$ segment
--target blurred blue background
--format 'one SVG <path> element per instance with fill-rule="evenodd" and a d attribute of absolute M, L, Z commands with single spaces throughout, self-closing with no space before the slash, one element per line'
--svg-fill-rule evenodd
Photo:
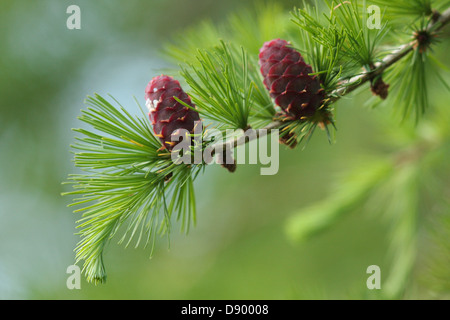
<path fill-rule="evenodd" d="M 111 241 L 105 255 L 108 277 L 107 284 L 95 286 L 83 280 L 81 290 L 68 290 L 66 268 L 74 262 L 74 249 L 79 239 L 74 233 L 78 216 L 69 208 L 70 198 L 59 195 L 70 187 L 62 184 L 74 170 L 69 146 L 74 140 L 72 129 L 83 125 L 77 119 L 86 96 L 91 94 L 112 95 L 132 112 L 138 111 L 133 96 L 143 105 L 144 89 L 149 80 L 169 66 L 160 50 L 167 41 L 206 18 L 221 24 L 227 15 L 251 4 L 241 0 L 214 1 L 210 0 L 92 1 L 20 1 L 1 0 L 0 5 L 0 299 L 282 299 L 367 298 L 373 294 L 366 288 L 366 268 L 371 265 L 387 266 L 386 253 L 389 240 L 385 236 L 389 226 L 358 208 L 344 216 L 327 232 L 300 244 L 291 243 L 285 231 L 286 219 L 301 208 L 326 198 L 331 191 L 335 179 L 355 166 L 361 157 L 388 151 L 380 138 L 385 109 L 369 110 L 361 106 L 367 96 L 345 101 L 339 113 L 337 142 L 330 147 L 323 132 L 318 132 L 304 150 L 287 150 L 281 146 L 279 174 L 272 176 L 260 176 L 258 166 L 240 166 L 234 175 L 214 165 L 195 182 L 198 207 L 198 225 L 186 236 L 172 231 L 170 250 L 166 238 L 159 239 L 152 260 L 147 249 L 124 248 Z M 68 30 L 66 7 L 76 3 L 81 9 L 81 30 Z M 287 12 L 299 1 L 278 1 Z M 427 294 L 416 291 L 410 294 L 420 297 Z"/>

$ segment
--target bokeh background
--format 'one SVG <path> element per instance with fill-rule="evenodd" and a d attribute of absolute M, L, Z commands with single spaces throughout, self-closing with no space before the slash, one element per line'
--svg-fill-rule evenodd
<path fill-rule="evenodd" d="M 74 262 L 74 249 L 79 239 L 75 227 L 79 216 L 67 207 L 72 199 L 60 195 L 70 187 L 62 184 L 74 170 L 69 146 L 74 140 L 73 128 L 83 126 L 77 119 L 86 96 L 95 93 L 112 95 L 132 112 L 137 111 L 133 96 L 143 104 L 144 89 L 149 80 L 171 66 L 161 51 L 167 42 L 206 19 L 218 24 L 225 23 L 228 15 L 254 5 L 254 1 L 233 0 L 67 1 L 24 1 L 0 0 L 0 299 L 353 299 L 377 298 L 381 296 L 366 287 L 368 265 L 377 265 L 381 267 L 382 286 L 394 263 L 387 253 L 392 239 L 386 236 L 390 231 L 389 221 L 372 212 L 371 207 L 382 208 L 382 204 L 374 201 L 350 207 L 323 232 L 302 242 L 294 241 L 287 230 L 290 219 L 312 204 L 326 203 L 339 187 L 338 180 L 373 157 L 389 157 L 395 148 L 389 144 L 387 133 L 401 128 L 398 122 L 391 120 L 389 107 L 370 109 L 363 104 L 371 94 L 367 92 L 340 102 L 336 143 L 329 145 L 323 132 L 318 132 L 304 150 L 280 149 L 280 170 L 276 176 L 261 176 L 257 165 L 240 166 L 233 175 L 218 166 L 211 166 L 195 183 L 198 207 L 198 223 L 188 236 L 172 232 L 169 250 L 166 238 L 160 239 L 150 260 L 148 250 L 122 247 L 111 241 L 105 256 L 108 278 L 106 284 L 95 286 L 82 281 L 81 290 L 68 290 L 66 268 Z M 438 234 L 438 243 L 417 240 L 413 277 L 400 298 L 440 298 L 449 296 L 449 224 L 438 223 L 444 230 L 432 229 L 431 234 Z M 449 216 L 448 203 L 432 200 L 418 212 L 434 223 Z M 441 183 L 434 191 L 435 199 L 446 200 L 450 196 L 449 166 L 440 164 L 435 172 Z M 81 30 L 68 30 L 66 9 L 71 3 L 81 7 Z M 432 95 L 436 104 L 448 107 L 449 91 L 436 88 Z M 436 54 L 448 66 L 449 41 L 443 41 Z M 286 13 L 300 2 L 288 0 L 276 2 Z M 429 259 L 421 253 L 438 252 Z M 408 144 L 418 138 L 411 132 Z"/>

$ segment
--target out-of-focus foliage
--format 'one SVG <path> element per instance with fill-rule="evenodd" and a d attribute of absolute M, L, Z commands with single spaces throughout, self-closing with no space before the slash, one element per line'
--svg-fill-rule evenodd
<path fill-rule="evenodd" d="M 384 119 L 393 127 L 386 127 L 382 135 L 386 147 L 391 147 L 391 151 L 372 155 L 371 159 L 363 159 L 357 170 L 349 170 L 348 177 L 338 181 L 334 192 L 328 197 L 309 208 L 302 209 L 286 222 L 287 231 L 293 241 L 305 241 L 315 233 L 329 229 L 344 215 L 355 210 L 362 210 L 372 219 L 381 219 L 389 228 L 386 238 L 390 240 L 386 256 L 390 262 L 384 289 L 379 296 L 385 298 L 401 298 L 410 284 L 418 280 L 411 279 L 417 263 L 422 257 L 427 255 L 430 247 L 437 246 L 436 255 L 445 262 L 445 245 L 447 236 L 442 227 L 436 228 L 436 221 L 442 221 L 444 227 L 450 211 L 446 198 L 448 175 L 450 168 L 446 160 L 450 151 L 450 132 L 448 124 L 450 117 L 444 104 L 437 104 L 438 108 L 431 117 L 416 127 L 405 125 L 397 127 L 392 119 Z M 420 271 L 420 278 L 442 272 L 436 257 L 426 260 L 429 269 Z"/>

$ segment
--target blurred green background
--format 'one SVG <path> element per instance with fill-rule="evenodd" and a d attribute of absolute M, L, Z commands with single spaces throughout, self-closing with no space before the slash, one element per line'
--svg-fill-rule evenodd
<path fill-rule="evenodd" d="M 367 267 L 375 264 L 381 267 L 382 290 L 393 263 L 388 254 L 391 238 L 386 236 L 391 227 L 382 214 L 371 214 L 373 206 L 382 211 L 382 204 L 374 200 L 350 207 L 324 232 L 302 242 L 293 242 L 285 228 L 291 216 L 317 202 L 324 203 L 339 188 L 338 179 L 375 158 L 389 157 L 398 146 L 391 144 L 392 131 L 403 130 L 409 133 L 396 140 L 411 144 L 418 139 L 415 130 L 401 129 L 399 123 L 390 119 L 390 108 L 369 109 L 363 105 L 371 93 L 365 92 L 353 99 L 339 102 L 337 142 L 330 146 L 323 132 L 317 132 L 305 150 L 288 150 L 281 146 L 279 174 L 272 176 L 261 176 L 256 165 L 239 166 L 233 175 L 218 166 L 212 166 L 195 183 L 198 206 L 198 223 L 187 236 L 172 231 L 170 251 L 165 237 L 159 240 L 151 260 L 147 249 L 124 248 L 112 241 L 106 250 L 107 284 L 96 286 L 83 282 L 80 290 L 68 290 L 66 268 L 74 262 L 74 248 L 79 239 L 74 233 L 78 216 L 68 207 L 70 199 L 59 195 L 70 187 L 61 184 L 74 169 L 69 147 L 75 137 L 70 128 L 83 126 L 77 119 L 85 97 L 91 93 L 111 94 L 132 112 L 137 111 L 133 95 L 143 104 L 144 89 L 149 80 L 169 66 L 160 50 L 166 42 L 204 19 L 223 24 L 227 15 L 249 6 L 253 1 L 174 0 L 128 1 L 23 1 L 1 0 L 0 5 L 0 299 L 353 299 L 377 298 L 379 293 L 366 289 Z M 433 171 L 440 181 L 430 201 L 423 203 L 419 211 L 428 222 L 437 223 L 444 230 L 416 231 L 420 235 L 425 234 L 425 242 L 418 235 L 411 282 L 401 297 L 412 298 L 449 297 L 449 224 L 438 223 L 439 219 L 448 219 L 448 202 L 435 201 L 450 198 L 449 167 L 442 159 L 448 155 L 448 139 Z M 68 30 L 66 9 L 71 3 L 81 7 L 81 30 Z M 432 94 L 435 104 L 448 107 L 449 92 L 438 88 Z M 437 53 L 448 66 L 449 41 L 444 41 Z M 296 1 L 277 1 L 287 12 L 300 3 Z M 429 240 L 436 234 L 441 245 Z M 429 259 L 424 253 L 434 253 Z"/>

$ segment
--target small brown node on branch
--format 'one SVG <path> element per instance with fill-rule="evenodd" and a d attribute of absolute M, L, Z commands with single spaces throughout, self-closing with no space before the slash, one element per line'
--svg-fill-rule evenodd
<path fill-rule="evenodd" d="M 437 37 L 436 36 L 436 34 L 433 34 L 426 30 L 418 30 L 413 33 L 413 37 L 415 41 L 414 48 L 414 49 L 418 49 L 421 54 L 425 52 L 431 45 L 433 41 L 433 38 Z"/>
<path fill-rule="evenodd" d="M 371 80 L 371 90 L 373 94 L 378 96 L 383 100 L 387 98 L 388 94 L 388 89 L 390 85 L 385 83 L 382 78 L 383 77 L 379 76 L 374 79 Z"/>
<path fill-rule="evenodd" d="M 232 173 L 236 171 L 237 166 L 235 160 L 234 163 L 230 164 L 222 164 L 221 166 L 228 170 L 228 171 Z"/>
<path fill-rule="evenodd" d="M 439 20 L 441 16 L 440 12 L 439 12 L 436 10 L 432 10 L 432 13 L 431 20 L 434 24 L 435 23 Z"/>
<path fill-rule="evenodd" d="M 382 78 L 381 74 L 377 75 L 374 75 L 376 76 L 370 78 L 370 87 L 373 94 L 378 96 L 382 99 L 384 100 L 387 98 L 388 94 L 388 90 L 390 85 L 385 83 Z M 374 64 L 370 64 L 370 71 L 372 71 L 376 70 L 376 66 Z"/>

